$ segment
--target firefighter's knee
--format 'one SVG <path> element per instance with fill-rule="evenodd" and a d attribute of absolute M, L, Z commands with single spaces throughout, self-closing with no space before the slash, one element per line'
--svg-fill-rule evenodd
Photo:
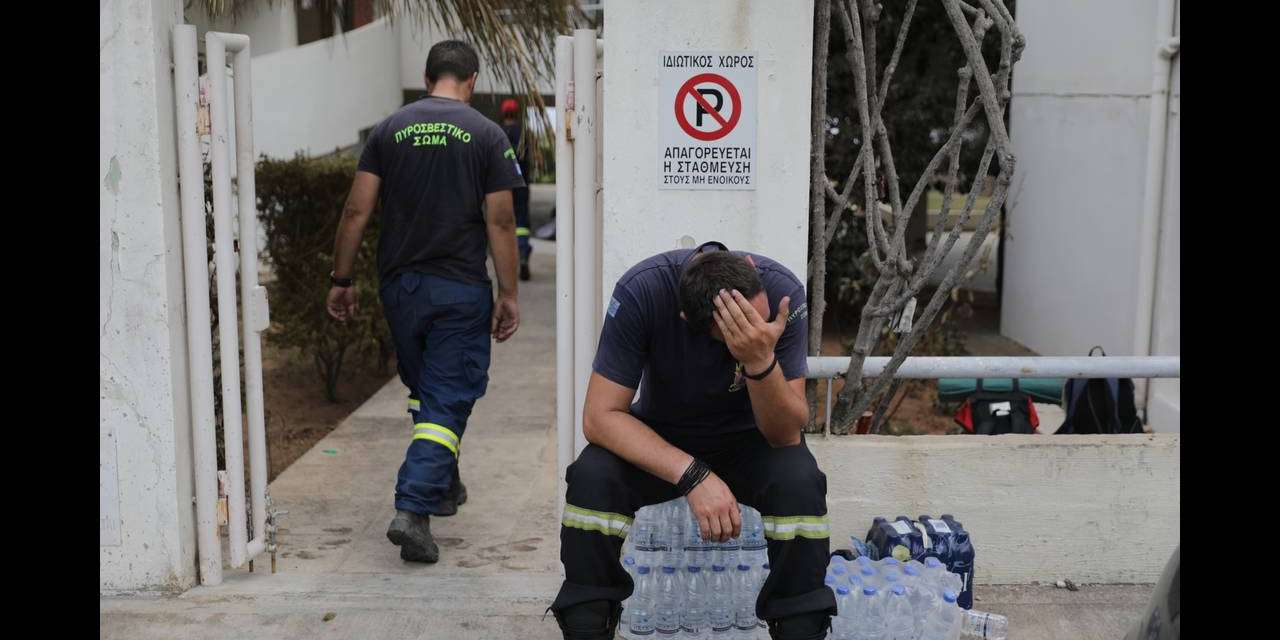
<path fill-rule="evenodd" d="M 818 467 L 815 459 L 807 447 L 802 444 L 797 446 L 775 449 L 770 452 L 763 473 L 770 479 L 762 497 L 763 513 L 779 513 L 791 511 L 799 506 L 805 512 L 812 512 L 821 505 L 821 512 L 825 513 L 825 499 L 827 488 L 826 476 Z"/>
<path fill-rule="evenodd" d="M 624 494 L 622 486 L 627 476 L 628 463 L 608 450 L 593 444 L 588 444 L 566 471 L 567 491 L 567 499 L 570 504 L 598 504 L 604 501 L 612 501 Z"/>

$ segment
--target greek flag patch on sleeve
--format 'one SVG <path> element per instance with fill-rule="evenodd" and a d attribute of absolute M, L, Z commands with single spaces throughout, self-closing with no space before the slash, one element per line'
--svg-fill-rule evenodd
<path fill-rule="evenodd" d="M 616 314 L 620 306 L 620 302 L 615 298 L 611 297 L 607 312 L 608 317 L 614 317 Z"/>

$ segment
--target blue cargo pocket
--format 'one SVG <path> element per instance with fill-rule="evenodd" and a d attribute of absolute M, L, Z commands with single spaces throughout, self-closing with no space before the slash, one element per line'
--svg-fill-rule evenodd
<path fill-rule="evenodd" d="M 487 354 L 478 353 L 472 350 L 464 350 L 462 354 L 463 368 L 469 386 L 473 389 L 476 399 L 485 394 L 489 378 L 488 374 L 489 358 Z"/>

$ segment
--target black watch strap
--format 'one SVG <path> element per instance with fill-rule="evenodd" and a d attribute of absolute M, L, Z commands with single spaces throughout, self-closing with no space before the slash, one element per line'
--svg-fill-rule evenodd
<path fill-rule="evenodd" d="M 766 378 L 774 369 L 777 365 L 778 361 L 776 355 L 775 355 L 770 365 L 761 373 L 754 375 L 744 372 L 744 375 L 749 379 L 756 381 L 760 381 Z"/>
<path fill-rule="evenodd" d="M 351 287 L 353 284 L 353 279 L 349 277 L 345 278 L 340 278 L 336 277 L 335 272 L 331 271 L 330 275 L 330 279 L 332 286 L 341 287 Z"/>

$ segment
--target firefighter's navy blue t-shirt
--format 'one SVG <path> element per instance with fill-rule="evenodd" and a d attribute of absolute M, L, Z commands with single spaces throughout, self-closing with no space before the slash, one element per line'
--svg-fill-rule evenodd
<path fill-rule="evenodd" d="M 726 345 L 706 333 L 695 333 L 679 315 L 678 286 L 681 266 L 694 250 L 686 249 L 662 253 L 644 260 L 626 272 L 618 282 L 609 302 L 593 367 L 595 372 L 620 385 L 640 391 L 630 413 L 660 433 L 678 436 L 720 435 L 756 428 L 744 376 Z M 779 302 L 785 295 L 790 297 L 789 321 L 774 350 L 787 381 L 806 376 L 807 328 L 807 303 L 803 283 L 781 264 L 758 254 L 751 255 L 768 296 L 770 321 L 776 316 Z"/>
<path fill-rule="evenodd" d="M 517 160 L 505 133 L 499 126 L 460 100 L 429 96 L 405 106 L 374 127 L 359 160 L 358 169 L 380 176 L 381 225 L 378 252 L 378 271 L 382 282 L 401 272 L 414 271 L 470 283 L 489 284 L 486 263 L 488 243 L 482 208 L 486 194 L 525 186 Z"/>

